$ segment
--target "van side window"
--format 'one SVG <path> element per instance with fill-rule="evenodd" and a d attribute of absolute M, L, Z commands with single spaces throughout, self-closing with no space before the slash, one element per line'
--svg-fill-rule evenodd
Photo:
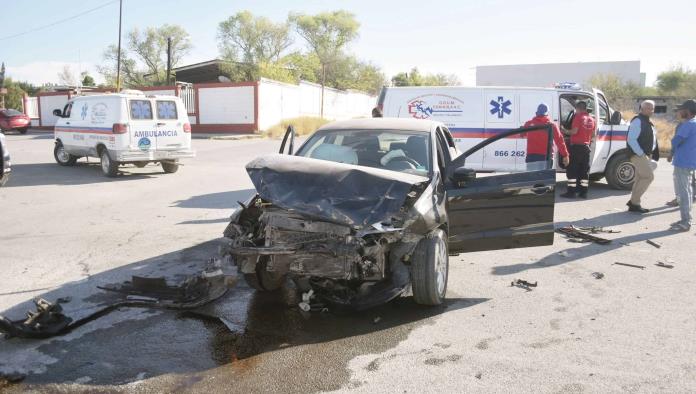
<path fill-rule="evenodd" d="M 156 101 L 157 113 L 157 119 L 178 119 L 177 108 L 175 101 L 161 101 Z"/>
<path fill-rule="evenodd" d="M 136 120 L 146 120 L 153 119 L 151 104 L 149 100 L 130 100 L 130 109 L 131 119 Z"/>
<path fill-rule="evenodd" d="M 69 118 L 71 113 L 72 103 L 67 103 L 69 104 L 66 104 L 63 110 L 63 118 Z"/>

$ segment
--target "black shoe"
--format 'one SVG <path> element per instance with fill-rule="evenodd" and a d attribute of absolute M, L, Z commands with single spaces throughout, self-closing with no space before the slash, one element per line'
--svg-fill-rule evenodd
<path fill-rule="evenodd" d="M 629 201 L 626 205 L 629 207 L 628 210 L 630 212 L 634 212 L 643 214 L 649 212 L 649 209 L 643 208 L 642 206 L 633 204 Z"/>
<path fill-rule="evenodd" d="M 573 192 L 567 192 L 565 193 L 560 195 L 560 197 L 567 198 L 576 198 L 576 194 Z"/>

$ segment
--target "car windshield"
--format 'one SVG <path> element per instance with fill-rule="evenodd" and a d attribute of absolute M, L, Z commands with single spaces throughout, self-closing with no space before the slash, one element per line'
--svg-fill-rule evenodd
<path fill-rule="evenodd" d="M 420 175 L 429 175 L 431 164 L 429 134 L 424 132 L 393 130 L 324 130 L 314 133 L 296 154 L 300 156 L 318 159 L 409 173 Z"/>
<path fill-rule="evenodd" d="M 13 116 L 22 115 L 22 113 L 16 110 L 12 109 L 7 109 L 3 111 L 6 116 Z"/>

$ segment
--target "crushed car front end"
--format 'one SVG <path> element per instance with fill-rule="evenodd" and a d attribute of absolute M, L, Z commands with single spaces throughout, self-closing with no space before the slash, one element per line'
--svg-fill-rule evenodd
<path fill-rule="evenodd" d="M 431 229 L 446 223 L 444 203 L 436 197 L 429 177 L 295 156 L 275 155 L 256 159 L 246 166 L 258 193 L 235 212 L 224 234 L 230 241 L 227 251 L 234 259 L 248 284 L 259 290 L 275 290 L 290 278 L 301 292 L 311 291 L 326 302 L 362 309 L 389 301 L 406 291 L 410 283 L 409 260 L 417 245 Z"/>

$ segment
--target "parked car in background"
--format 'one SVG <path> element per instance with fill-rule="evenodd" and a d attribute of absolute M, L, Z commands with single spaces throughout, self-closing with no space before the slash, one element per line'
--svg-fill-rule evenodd
<path fill-rule="evenodd" d="M 54 109 L 53 114 L 59 117 L 54 128 L 55 139 L 54 156 L 57 163 L 63 166 L 72 166 L 79 158 L 88 156 L 100 158 L 101 168 L 105 176 L 116 177 L 120 165 L 133 164 L 138 167 L 143 167 L 151 162 L 160 163 L 165 173 L 175 173 L 178 169 L 180 159 L 194 157 L 195 153 L 191 148 L 191 128 L 186 109 L 180 98 L 174 96 L 158 95 L 146 95 L 142 92 L 130 90 L 114 94 L 104 94 L 74 97 L 61 109 Z"/>
<path fill-rule="evenodd" d="M 17 130 L 22 134 L 26 134 L 31 124 L 31 120 L 30 117 L 23 113 L 14 109 L 0 109 L 0 131 Z"/>
<path fill-rule="evenodd" d="M 10 177 L 11 165 L 9 151 L 7 147 L 7 143 L 4 134 L 0 131 L 0 187 L 6 184 Z"/>
<path fill-rule="evenodd" d="M 278 290 L 289 278 L 306 298 L 318 297 L 322 302 L 362 309 L 384 303 L 411 289 L 415 302 L 426 305 L 438 305 L 443 303 L 447 288 L 449 256 L 458 253 L 549 245 L 553 243 L 554 233 L 555 173 L 549 156 L 544 170 L 490 175 L 478 179 L 468 160 L 492 143 L 533 130 L 545 130 L 552 142 L 550 126 L 511 130 L 486 140 L 464 153 L 459 152 L 447 127 L 441 122 L 409 119 L 377 118 L 334 122 L 320 128 L 294 153 L 291 129 L 280 147 L 282 153 L 288 140 L 288 152 L 257 158 L 245 167 L 258 193 L 233 214 L 224 234 L 230 241 L 225 253 L 231 255 L 249 286 L 261 291 Z"/>

